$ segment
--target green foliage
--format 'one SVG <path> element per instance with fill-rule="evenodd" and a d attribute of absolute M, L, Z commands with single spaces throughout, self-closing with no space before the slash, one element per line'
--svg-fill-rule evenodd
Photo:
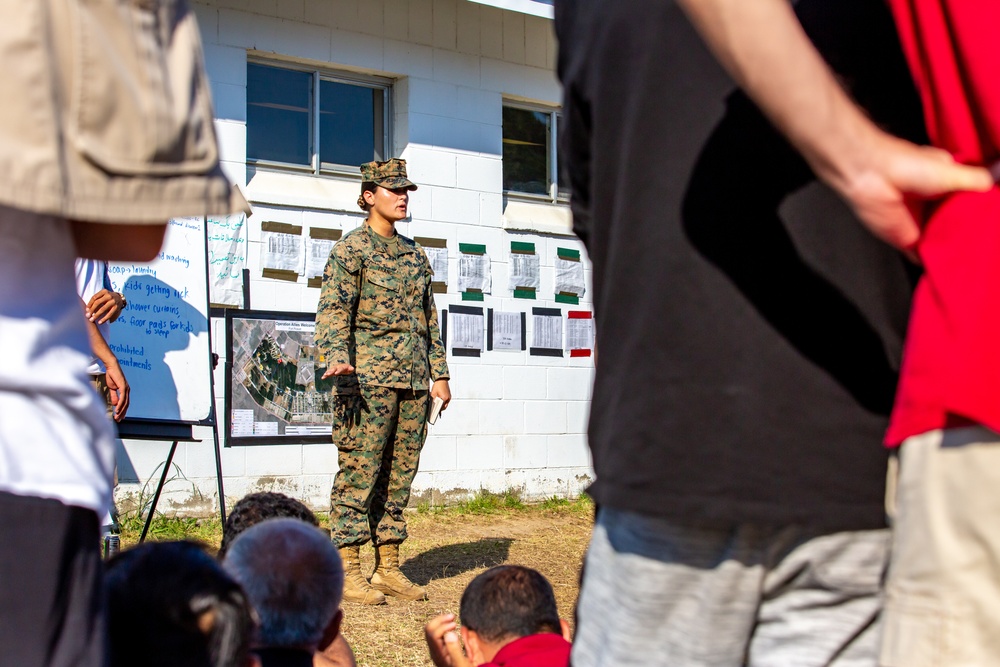
<path fill-rule="evenodd" d="M 556 496 L 548 498 L 540 503 L 540 508 L 547 510 L 552 510 L 564 508 L 572 504 L 573 501 L 569 500 L 569 499 Z"/>
<path fill-rule="evenodd" d="M 515 490 L 506 490 L 501 493 L 495 493 L 482 489 L 471 499 L 460 503 L 457 509 L 458 513 L 479 514 L 494 514 L 524 509 L 525 505 L 520 498 L 520 492 Z"/>
<path fill-rule="evenodd" d="M 203 542 L 215 549 L 221 542 L 222 526 L 219 518 L 167 517 L 158 510 L 151 523 L 146 539 L 161 541 L 167 541 L 187 539 Z M 159 466 L 141 488 L 132 510 L 121 512 L 118 518 L 122 547 L 138 544 L 148 513 L 151 508 L 155 485 L 159 482 Z M 173 462 L 171 469 L 173 474 L 166 479 L 164 487 L 175 481 L 184 481 L 190 483 L 193 496 L 202 497 L 195 485 L 189 481 L 177 464 Z"/>
<path fill-rule="evenodd" d="M 146 539 L 156 541 L 192 540 L 204 543 L 215 550 L 221 542 L 222 528 L 219 518 L 201 519 L 190 517 L 166 517 L 158 513 L 151 524 Z M 137 544 L 145 521 L 131 520 L 121 522 L 123 544 Z"/>

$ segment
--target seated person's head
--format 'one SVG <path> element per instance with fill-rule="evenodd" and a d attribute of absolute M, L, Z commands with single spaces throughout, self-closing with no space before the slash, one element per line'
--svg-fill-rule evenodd
<path fill-rule="evenodd" d="M 267 519 L 278 518 L 292 518 L 299 519 L 317 527 L 319 523 L 314 513 L 303 503 L 286 495 L 275 492 L 257 492 L 245 496 L 234 505 L 226 520 L 223 530 L 223 536 L 218 558 L 222 561 L 232 541 L 246 529 Z"/>
<path fill-rule="evenodd" d="M 474 578 L 463 593 L 460 604 L 461 633 L 469 657 L 475 665 L 489 662 L 499 649 L 512 641 L 531 635 L 549 633 L 560 635 L 569 641 L 569 628 L 567 623 L 559 618 L 553 589 L 545 577 L 533 569 L 515 565 L 504 565 L 492 568 Z"/>
<path fill-rule="evenodd" d="M 256 663 L 249 650 L 255 624 L 253 612 L 241 588 L 201 546 L 192 542 L 146 543 L 120 553 L 108 561 L 105 582 L 108 598 L 108 615 L 111 667 L 141 664 L 145 667 L 245 667 Z"/>
<path fill-rule="evenodd" d="M 338 552 L 329 539 L 320 529 L 297 519 L 280 518 L 267 520 L 247 529 L 230 544 L 223 565 L 243 587 L 258 615 L 260 623 L 256 645 L 266 648 L 294 648 L 313 651 L 330 643 L 337 634 L 342 616 L 340 608 L 344 582 L 344 573 Z"/>

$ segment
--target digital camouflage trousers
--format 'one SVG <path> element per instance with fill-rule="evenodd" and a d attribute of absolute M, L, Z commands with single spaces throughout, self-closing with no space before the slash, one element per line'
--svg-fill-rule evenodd
<path fill-rule="evenodd" d="M 339 547 L 362 544 L 373 539 L 376 544 L 400 543 L 408 537 L 403 512 L 409 501 L 411 483 L 417 471 L 419 456 L 426 436 L 429 392 L 377 386 L 361 385 L 359 394 L 338 396 L 332 436 L 338 448 L 339 467 L 331 492 L 330 528 L 333 542 Z"/>

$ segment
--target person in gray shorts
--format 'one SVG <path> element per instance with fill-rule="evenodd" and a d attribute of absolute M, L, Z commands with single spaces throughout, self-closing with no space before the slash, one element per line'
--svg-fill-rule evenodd
<path fill-rule="evenodd" d="M 594 267 L 594 303 L 600 349 L 588 432 L 596 478 L 589 491 L 599 509 L 584 570 L 572 660 L 574 667 L 640 665 L 755 667 L 871 666 L 877 663 L 881 584 L 890 545 L 883 507 L 887 455 L 881 446 L 896 383 L 914 273 L 902 255 L 873 238 L 748 97 L 739 91 L 676 3 L 662 0 L 556 0 L 555 17 L 564 100 L 560 140 L 570 188 L 575 231 L 585 244 Z M 886 7 L 866 0 L 800 0 L 794 8 L 809 37 L 874 121 L 905 139 L 923 141 L 921 111 Z"/>

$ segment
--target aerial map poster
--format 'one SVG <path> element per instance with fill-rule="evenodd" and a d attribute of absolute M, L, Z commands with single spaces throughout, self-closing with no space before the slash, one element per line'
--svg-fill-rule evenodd
<path fill-rule="evenodd" d="M 314 315 L 309 313 L 228 310 L 226 318 L 229 359 L 229 375 L 226 404 L 230 407 L 226 418 L 227 445 L 237 445 L 329 442 L 331 435 L 332 407 L 332 380 L 320 380 L 325 367 L 314 344 Z"/>

